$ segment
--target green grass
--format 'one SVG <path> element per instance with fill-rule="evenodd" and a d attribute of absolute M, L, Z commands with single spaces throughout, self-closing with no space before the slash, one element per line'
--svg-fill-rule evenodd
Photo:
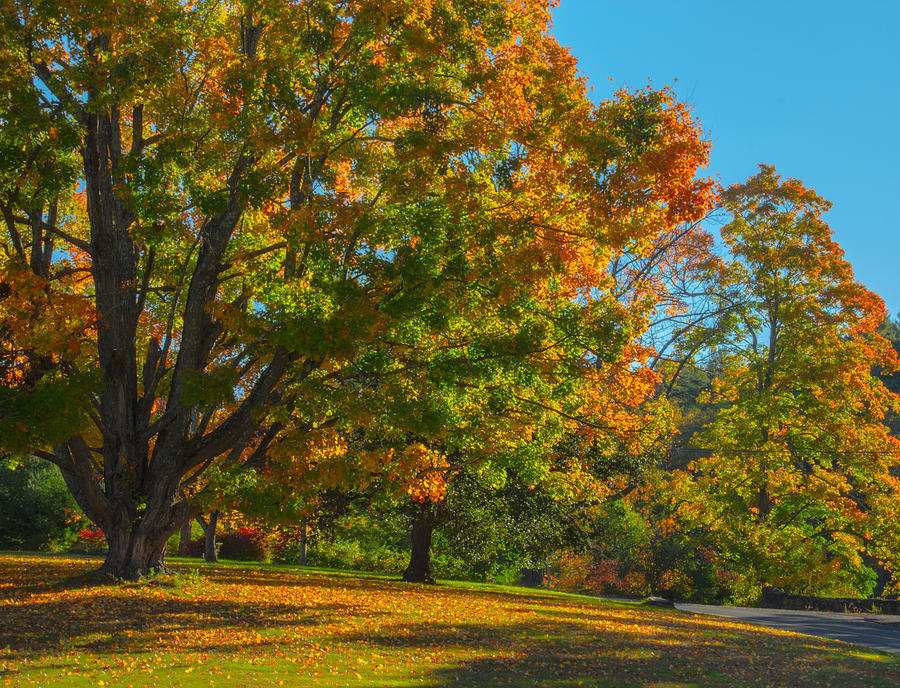
<path fill-rule="evenodd" d="M 207 565 L 191 560 L 175 560 L 182 574 L 134 584 L 73 587 L 61 583 L 98 565 L 99 559 L 0 554 L 0 686 L 134 686 L 283 686 L 497 687 L 643 686 L 655 688 L 733 686 L 900 686 L 899 658 L 843 643 L 751 626 L 732 621 L 581 596 L 471 583 L 449 583 L 436 586 L 407 585 L 389 576 L 234 563 Z"/>

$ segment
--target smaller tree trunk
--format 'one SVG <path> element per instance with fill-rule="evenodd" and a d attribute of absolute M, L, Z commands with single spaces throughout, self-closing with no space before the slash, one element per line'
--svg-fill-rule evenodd
<path fill-rule="evenodd" d="M 178 557 L 184 557 L 189 556 L 189 547 L 192 535 L 192 528 L 191 530 L 192 523 L 190 519 L 181 526 L 178 551 Z"/>
<path fill-rule="evenodd" d="M 434 584 L 430 558 L 431 552 L 432 536 L 435 524 L 435 516 L 433 506 L 430 502 L 415 506 L 411 534 L 411 555 L 409 564 L 403 573 L 402 579 L 407 582 L 413 582 Z"/>
<path fill-rule="evenodd" d="M 307 521 L 305 517 L 301 523 L 300 540 L 299 544 L 300 546 L 298 556 L 298 565 L 302 566 L 306 566 L 307 562 Z"/>
<path fill-rule="evenodd" d="M 759 489 L 757 496 L 757 501 L 758 517 L 759 521 L 766 521 L 771 513 L 772 507 L 772 501 L 769 492 L 765 486 Z"/>
<path fill-rule="evenodd" d="M 218 557 L 215 538 L 216 532 L 217 522 L 220 512 L 214 511 L 210 513 L 208 521 L 199 516 L 196 519 L 203 529 L 204 533 L 204 560 L 208 563 L 214 563 L 218 562 Z"/>

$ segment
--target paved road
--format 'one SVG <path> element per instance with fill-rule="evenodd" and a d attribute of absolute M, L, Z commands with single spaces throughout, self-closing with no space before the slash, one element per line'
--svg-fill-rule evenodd
<path fill-rule="evenodd" d="M 682 603 L 676 603 L 676 608 L 687 612 L 727 617 L 749 623 L 766 626 L 863 645 L 886 652 L 900 654 L 900 616 L 890 615 L 836 613 L 719 606 Z"/>

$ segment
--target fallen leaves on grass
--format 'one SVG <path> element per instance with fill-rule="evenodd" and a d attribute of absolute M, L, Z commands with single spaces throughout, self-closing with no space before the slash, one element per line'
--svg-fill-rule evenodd
<path fill-rule="evenodd" d="M 0 685 L 242 685 L 238 680 L 268 685 L 311 686 L 485 686 L 639 685 L 790 685 L 795 686 L 900 685 L 900 663 L 894 658 L 832 642 L 672 611 L 602 604 L 592 600 L 535 592 L 486 590 L 466 586 L 413 586 L 384 578 L 343 576 L 296 569 L 203 567 L 199 575 L 183 568 L 184 575 L 168 584 L 106 585 L 78 588 L 59 586 L 62 580 L 96 566 L 98 561 L 72 558 L 1 555 L 0 560 L 0 649 Z"/>

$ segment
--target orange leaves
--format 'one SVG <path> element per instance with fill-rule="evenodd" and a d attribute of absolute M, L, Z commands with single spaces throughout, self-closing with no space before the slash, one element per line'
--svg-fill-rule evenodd
<path fill-rule="evenodd" d="M 78 359 L 90 341 L 90 330 L 95 320 L 94 308 L 88 300 L 76 294 L 66 294 L 50 299 L 47 282 L 16 261 L 0 259 L 0 345 L 5 362 L 3 373 L 8 379 L 7 384 L 15 385 L 22 384 L 29 375 L 28 369 L 38 359 L 49 357 L 53 359 Z"/>
<path fill-rule="evenodd" d="M 420 443 L 413 443 L 406 446 L 400 453 L 397 472 L 403 482 L 406 482 L 405 491 L 414 501 L 423 502 L 427 501 L 436 502 L 443 499 L 446 487 L 445 472 L 449 466 L 443 454 L 430 449 Z M 408 479 L 402 476 L 410 476 Z"/>
<path fill-rule="evenodd" d="M 706 167 L 711 149 L 711 142 L 698 139 L 697 124 L 693 121 L 689 107 L 674 100 L 670 92 L 665 92 L 664 107 L 660 113 L 660 128 L 665 136 L 658 149 L 648 155 L 648 163 L 659 179 L 658 194 L 667 207 L 667 222 L 672 225 L 699 221 L 712 208 L 717 196 L 716 186 L 712 179 L 695 180 L 696 171 Z"/>

